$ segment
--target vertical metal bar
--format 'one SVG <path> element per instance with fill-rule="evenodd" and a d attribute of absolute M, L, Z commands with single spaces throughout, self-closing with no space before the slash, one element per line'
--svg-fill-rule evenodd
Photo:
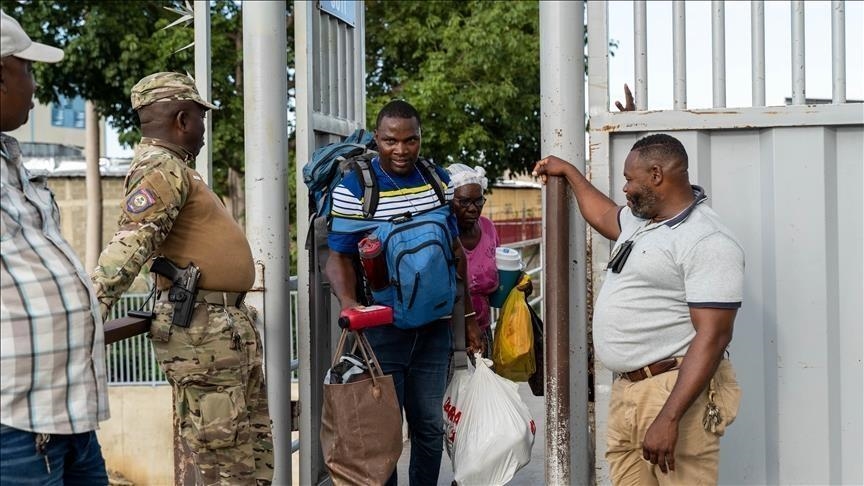
<path fill-rule="evenodd" d="M 270 414 L 273 424 L 275 484 L 288 484 L 291 480 L 291 426 L 290 361 L 284 358 L 290 355 L 290 311 L 286 296 L 289 292 L 288 242 L 287 185 L 286 176 L 288 149 L 287 130 L 287 69 L 286 4 L 282 2 L 245 2 L 243 8 L 244 130 L 245 142 L 247 213 L 246 231 L 256 263 L 256 285 L 249 294 L 253 304 L 259 307 L 264 324 L 266 375 Z"/>
<path fill-rule="evenodd" d="M 682 0 L 675 0 L 672 4 L 674 26 L 673 31 L 673 76 L 674 82 L 673 105 L 674 109 L 679 110 L 685 110 L 687 106 L 686 83 L 686 33 L 685 10 L 685 2 Z"/>
<path fill-rule="evenodd" d="M 764 7 L 764 1 L 760 0 L 753 0 L 751 3 L 751 66 L 752 106 L 757 107 L 765 106 L 765 30 Z"/>
<path fill-rule="evenodd" d="M 141 382 L 142 359 L 140 351 L 140 343 L 139 336 L 133 336 L 133 339 L 129 340 L 132 341 L 132 347 L 134 351 L 132 358 L 134 364 L 133 371 L 132 381 L 136 383 Z"/>
<path fill-rule="evenodd" d="M 846 65 L 845 42 L 845 2 L 841 0 L 832 0 L 832 75 L 833 79 L 832 88 L 832 102 L 838 104 L 846 102 Z"/>
<path fill-rule="evenodd" d="M 634 55 L 635 97 L 636 109 L 641 111 L 647 109 L 648 80 L 647 75 L 647 9 L 645 0 L 637 0 L 633 2 L 634 22 Z"/>
<path fill-rule="evenodd" d="M 208 102 L 212 102 L 211 94 L 210 31 L 210 1 L 195 0 L 194 5 L 194 63 L 196 86 L 201 97 Z M 212 114 L 208 112 L 205 121 L 205 144 L 196 159 L 195 168 L 205 182 L 212 187 Z"/>
<path fill-rule="evenodd" d="M 329 63 L 329 71 L 327 80 L 329 85 L 329 105 L 324 113 L 337 118 L 339 113 L 338 108 L 340 86 L 339 83 L 339 73 L 338 36 L 339 25 L 337 19 L 327 16 L 328 34 L 328 38 L 325 46 L 325 50 L 329 55 L 328 59 Z"/>
<path fill-rule="evenodd" d="M 298 250 L 302 248 L 300 238 L 305 238 L 309 229 L 309 209 L 307 204 L 297 204 L 297 226 L 298 324 L 298 342 L 299 376 L 298 385 L 300 402 L 306 404 L 300 416 L 300 458 L 299 485 L 319 484 L 319 469 L 323 467 L 320 448 L 314 437 L 319 424 L 313 419 L 316 405 L 313 401 L 318 390 L 317 377 L 313 376 L 314 366 L 313 362 L 317 351 L 311 340 L 313 322 L 312 315 L 312 281 L 314 276 L 308 252 Z M 315 46 L 318 38 L 314 16 L 319 14 L 313 3 L 302 0 L 296 0 L 294 4 L 296 109 L 296 156 L 298 161 L 308 161 L 315 147 L 315 139 L 313 125 L 313 113 L 322 103 L 316 86 L 320 86 L 320 70 L 315 67 L 320 63 Z M 308 191 L 303 181 L 301 164 L 297 164 L 295 179 L 297 201 L 307 201 Z"/>
<path fill-rule="evenodd" d="M 548 269 L 543 284 L 547 323 L 546 346 L 546 484 L 592 484 L 594 480 L 593 444 L 588 424 L 587 375 L 588 370 L 585 295 L 585 223 L 572 209 L 574 202 L 563 179 L 551 178 L 544 191 L 544 268 Z M 584 2 L 540 2 L 541 128 L 541 155 L 557 155 L 572 162 L 581 170 L 585 169 L 584 77 Z M 571 257 L 578 261 L 574 269 Z"/>
<path fill-rule="evenodd" d="M 805 19 L 804 0 L 795 0 L 791 2 L 791 29 L 792 59 L 792 105 L 802 105 L 806 103 L 805 70 L 805 29 L 804 25 Z"/>
<path fill-rule="evenodd" d="M 129 340 L 123 340 L 119 342 L 122 343 L 122 377 L 121 382 L 126 384 L 129 380 Z"/>
<path fill-rule="evenodd" d="M 712 0 L 712 67 L 713 107 L 717 108 L 726 106 L 726 88 L 725 45 L 725 6 L 723 1 Z"/>

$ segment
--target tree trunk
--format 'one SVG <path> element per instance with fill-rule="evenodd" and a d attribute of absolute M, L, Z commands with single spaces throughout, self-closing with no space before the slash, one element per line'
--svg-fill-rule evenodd
<path fill-rule="evenodd" d="M 86 199 L 87 203 L 85 261 L 87 271 L 91 272 L 97 265 L 102 248 L 102 195 L 101 178 L 99 166 L 100 146 L 99 119 L 92 101 L 86 101 L 85 106 L 85 121 L 86 139 L 85 144 L 86 166 Z"/>

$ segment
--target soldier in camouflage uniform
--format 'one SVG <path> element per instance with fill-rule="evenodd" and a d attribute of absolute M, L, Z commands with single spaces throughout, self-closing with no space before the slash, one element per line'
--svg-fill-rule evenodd
<path fill-rule="evenodd" d="M 273 448 L 265 382 L 262 370 L 262 342 L 254 324 L 258 313 L 243 303 L 244 294 L 253 284 L 255 271 L 251 251 L 242 229 L 197 172 L 189 167 L 203 145 L 205 113 L 216 107 L 200 97 L 190 76 L 163 71 L 143 78 L 132 88 L 131 101 L 141 120 L 142 137 L 127 176 L 118 231 L 101 255 L 92 278 L 104 316 L 152 257 L 162 255 L 181 268 L 193 263 L 201 270 L 192 322 L 188 328 L 171 325 L 174 304 L 167 300 L 169 282 L 160 276 L 156 282 L 158 294 L 150 335 L 154 349 L 172 387 L 183 440 L 189 445 L 196 470 L 196 484 L 269 484 L 273 476 Z"/>

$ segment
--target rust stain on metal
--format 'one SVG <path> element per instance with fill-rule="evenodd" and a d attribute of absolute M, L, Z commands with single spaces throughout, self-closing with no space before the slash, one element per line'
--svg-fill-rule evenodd
<path fill-rule="evenodd" d="M 619 124 L 607 124 L 601 127 L 601 131 L 610 132 L 617 131 L 620 126 Z"/>
<path fill-rule="evenodd" d="M 569 417 L 561 402 L 560 394 L 568 392 L 567 387 L 562 390 L 559 384 L 558 377 L 553 374 L 547 378 L 546 411 L 546 484 L 568 484 L 570 475 L 569 466 L 570 427 L 569 422 Z"/>

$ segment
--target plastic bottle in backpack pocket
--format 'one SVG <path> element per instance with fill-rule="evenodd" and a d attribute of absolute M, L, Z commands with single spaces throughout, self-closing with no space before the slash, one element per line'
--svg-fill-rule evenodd
<path fill-rule="evenodd" d="M 386 256 L 383 251 L 383 246 L 381 242 L 375 234 L 371 234 L 367 237 L 362 239 L 358 245 L 360 259 L 367 280 L 372 290 L 377 291 L 384 289 L 390 284 L 386 262 Z"/>

